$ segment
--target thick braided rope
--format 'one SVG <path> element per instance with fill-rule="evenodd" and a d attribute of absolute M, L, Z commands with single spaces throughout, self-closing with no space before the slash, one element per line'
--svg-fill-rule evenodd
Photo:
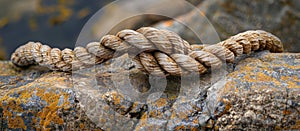
<path fill-rule="evenodd" d="M 149 27 L 144 27 L 135 31 L 133 30 L 123 30 L 117 33 L 117 35 L 106 35 L 98 42 L 91 42 L 85 47 L 76 47 L 74 50 L 68 49 L 61 50 L 57 48 L 51 48 L 38 42 L 30 42 L 20 47 L 12 54 L 11 59 L 14 64 L 18 66 L 28 66 L 32 64 L 38 64 L 47 67 L 52 70 L 68 71 L 77 70 L 83 67 L 88 67 L 95 64 L 99 64 L 114 57 L 127 53 L 133 56 L 141 69 L 146 72 L 155 75 L 181 75 L 186 73 L 197 72 L 201 74 L 205 73 L 210 68 L 216 69 L 222 67 L 222 61 L 233 62 L 236 56 L 243 54 L 249 54 L 253 51 L 260 50 L 269 50 L 272 52 L 283 52 L 283 46 L 280 40 L 275 36 L 267 32 L 261 30 L 251 31 L 247 31 L 233 36 L 226 40 L 216 44 L 207 46 L 191 45 L 173 32 L 165 30 L 160 30 Z"/>

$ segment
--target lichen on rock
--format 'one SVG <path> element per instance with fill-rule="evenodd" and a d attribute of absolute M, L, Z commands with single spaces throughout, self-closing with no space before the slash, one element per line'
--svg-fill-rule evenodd
<path fill-rule="evenodd" d="M 229 64 L 226 77 L 224 87 L 216 86 L 223 80 L 218 80 L 213 83 L 208 83 L 211 79 L 210 73 L 201 76 L 198 84 L 190 83 L 195 77 L 188 77 L 184 78 L 173 76 L 152 78 L 148 75 L 138 70 L 131 58 L 126 55 L 122 56 L 104 64 L 70 73 L 52 71 L 36 66 L 25 68 L 16 67 L 9 62 L 0 62 L 1 68 L 1 101 L 0 107 L 2 123 L 2 129 L 20 129 L 24 130 L 39 129 L 65 129 L 90 130 L 96 128 L 106 130 L 156 130 L 160 129 L 171 130 L 189 130 L 212 129 L 226 130 L 239 129 L 276 129 L 280 130 L 299 129 L 299 114 L 298 109 L 300 101 L 299 91 L 300 83 L 299 77 L 300 71 L 300 53 L 269 53 L 267 50 L 250 55 L 245 55 L 233 64 Z"/>

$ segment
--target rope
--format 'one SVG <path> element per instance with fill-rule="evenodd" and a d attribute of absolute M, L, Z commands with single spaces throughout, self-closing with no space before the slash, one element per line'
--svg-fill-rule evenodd
<path fill-rule="evenodd" d="M 102 63 L 117 56 L 127 53 L 131 56 L 134 56 L 134 59 L 142 70 L 150 74 L 157 75 L 180 75 L 193 72 L 205 73 L 210 68 L 216 69 L 222 67 L 222 61 L 232 63 L 236 57 L 242 54 L 249 54 L 253 51 L 262 50 L 268 50 L 272 52 L 283 52 L 283 46 L 280 40 L 275 36 L 267 32 L 260 30 L 252 31 L 248 31 L 235 35 L 224 41 L 213 45 L 191 45 L 173 32 L 165 30 L 160 30 L 149 27 L 143 27 L 135 31 L 133 30 L 123 30 L 114 35 L 106 35 L 98 42 L 91 42 L 85 47 L 77 47 L 73 50 L 67 48 L 61 51 L 59 48 L 51 48 L 38 42 L 30 42 L 20 47 L 12 54 L 11 59 L 14 64 L 18 66 L 28 66 L 34 64 L 47 67 L 52 70 L 67 71 L 77 70 L 86 67 Z"/>

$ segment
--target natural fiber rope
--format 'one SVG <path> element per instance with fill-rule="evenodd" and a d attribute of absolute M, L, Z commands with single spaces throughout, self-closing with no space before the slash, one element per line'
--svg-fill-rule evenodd
<path fill-rule="evenodd" d="M 88 67 L 95 64 L 99 64 L 114 57 L 127 53 L 132 56 L 134 56 L 137 63 L 143 70 L 154 75 L 180 75 L 192 72 L 198 72 L 202 74 L 206 72 L 208 68 L 212 68 L 216 69 L 222 67 L 222 61 L 233 62 L 236 56 L 243 54 L 247 54 L 257 50 L 269 50 L 272 52 L 283 52 L 283 46 L 280 40 L 275 36 L 267 32 L 260 30 L 244 32 L 231 37 L 228 39 L 214 45 L 204 46 L 194 45 L 190 46 L 189 43 L 182 39 L 175 33 L 170 31 L 157 29 L 149 27 L 144 27 L 135 31 L 133 30 L 123 30 L 117 33 L 117 35 L 107 35 L 102 38 L 100 42 L 91 42 L 85 47 L 76 47 L 74 50 L 68 49 L 61 50 L 57 48 L 51 48 L 38 42 L 30 42 L 20 47 L 12 54 L 11 59 L 13 63 L 19 66 L 28 66 L 32 64 L 38 64 L 47 67 L 52 70 L 68 71 L 77 70 L 83 67 Z"/>

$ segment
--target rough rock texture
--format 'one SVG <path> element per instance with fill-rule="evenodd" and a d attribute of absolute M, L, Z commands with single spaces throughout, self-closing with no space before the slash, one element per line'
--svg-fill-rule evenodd
<path fill-rule="evenodd" d="M 186 40 L 192 43 L 192 42 L 199 43 L 200 41 L 189 28 L 193 28 L 196 32 L 200 31 L 200 35 L 203 35 L 203 38 L 201 38 L 201 42 L 206 41 L 214 43 L 218 39 L 213 38 L 209 41 L 209 36 L 212 36 L 215 32 L 210 28 L 215 28 L 215 29 L 222 40 L 232 35 L 246 30 L 255 29 L 260 29 L 265 30 L 274 34 L 280 38 L 284 44 L 286 51 L 295 52 L 300 52 L 300 31 L 300 1 L 294 0 L 254 0 L 250 1 L 230 0 L 207 0 L 202 2 L 198 7 L 201 12 L 193 11 L 182 16 L 178 17 L 178 21 L 167 21 L 159 23 L 154 26 L 157 28 L 161 28 L 171 30 L 176 32 Z M 208 24 L 204 17 L 198 14 L 204 14 L 212 25 Z M 188 28 L 178 22 L 181 22 L 190 27 Z M 208 40 L 204 39 L 208 38 Z"/>
<path fill-rule="evenodd" d="M 76 71 L 71 74 L 59 72 L 53 72 L 37 67 L 22 69 L 14 66 L 9 62 L 0 62 L 0 103 L 1 129 L 21 129 L 25 130 L 40 129 L 46 129 L 87 130 L 95 129 L 112 130 L 181 130 L 218 129 L 222 130 L 241 129 L 245 130 L 264 129 L 300 129 L 299 113 L 300 95 L 300 53 L 289 53 L 275 54 L 264 51 L 250 56 L 244 56 L 234 64 L 227 65 L 227 71 L 211 71 L 214 73 L 198 76 L 187 76 L 179 77 L 169 76 L 165 78 L 146 75 L 135 68 L 135 64 L 125 55 L 92 68 Z M 222 73 L 229 73 L 224 77 L 220 77 Z"/>
<path fill-rule="evenodd" d="M 32 67 L 27 69 L 23 69 L 16 67 L 9 62 L 0 62 L 1 71 L 0 72 L 0 100 L 0 129 L 37 130 L 52 130 L 57 129 L 61 130 L 78 129 L 82 130 L 87 129 L 101 129 L 96 127 L 95 124 L 91 123 L 84 113 L 80 109 L 75 98 L 75 93 L 72 88 L 72 83 L 70 78 L 70 74 L 59 72 L 50 72 L 44 69 L 37 67 Z"/>
<path fill-rule="evenodd" d="M 225 108 L 228 107 L 227 111 L 222 112 L 217 115 L 216 127 L 223 130 L 234 129 L 242 129 L 246 130 L 251 129 L 259 130 L 263 128 L 269 130 L 300 130 L 300 114 L 299 116 L 300 97 L 299 93 L 300 89 L 300 54 L 279 54 L 273 55 L 265 53 L 261 53 L 254 58 L 248 58 L 240 62 L 236 67 L 234 72 L 230 73 L 227 77 L 227 82 L 220 95 Z"/>

